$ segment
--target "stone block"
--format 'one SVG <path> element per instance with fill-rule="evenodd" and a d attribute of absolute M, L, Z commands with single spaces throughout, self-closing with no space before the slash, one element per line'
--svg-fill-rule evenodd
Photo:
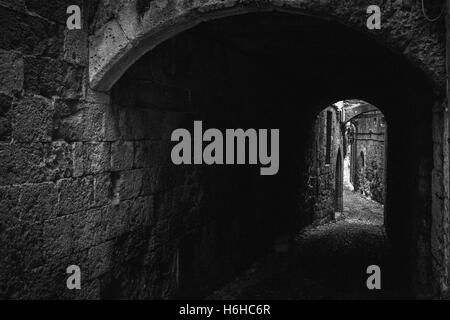
<path fill-rule="evenodd" d="M 50 101 L 46 99 L 38 97 L 25 97 L 25 98 L 14 104 L 12 111 L 13 120 L 12 129 L 13 138 L 17 141 L 22 142 L 34 142 L 32 141 L 46 142 L 51 141 L 52 137 L 54 109 Z"/>
<path fill-rule="evenodd" d="M 10 216 L 19 217 L 19 212 L 17 207 L 19 200 L 20 190 L 18 186 L 5 186 L 0 188 L 0 216 Z M 3 227 L 6 226 L 2 223 Z"/>
<path fill-rule="evenodd" d="M 134 149 L 132 141 L 118 141 L 112 143 L 111 148 L 111 170 L 116 171 L 127 170 L 133 168 Z"/>
<path fill-rule="evenodd" d="M 43 225 L 23 222 L 18 222 L 14 227 L 0 231 L 0 259 L 2 267 L 2 272 L 0 272 L 0 291 L 11 282 L 14 278 L 19 277 L 23 282 L 20 271 L 29 270 L 38 266 L 44 264 L 44 253 L 42 249 L 44 244 L 43 237 Z"/>
<path fill-rule="evenodd" d="M 66 12 L 67 8 L 71 5 L 78 5 L 83 10 L 83 0 L 70 0 L 48 1 L 44 2 L 37 0 L 25 0 L 26 6 L 29 12 L 42 17 L 46 19 L 60 23 L 65 25 L 68 16 Z"/>
<path fill-rule="evenodd" d="M 19 51 L 26 55 L 34 55 L 45 56 L 53 58 L 59 58 L 62 52 L 64 37 L 64 32 L 65 24 L 56 24 L 52 22 L 35 15 L 31 15 L 25 12 L 14 11 L 0 6 L 0 29 L 2 32 L 0 35 L 0 45 L 2 49 Z"/>
<path fill-rule="evenodd" d="M 105 116 L 105 122 L 104 120 L 105 128 L 105 140 L 108 141 L 116 141 L 120 139 L 121 135 L 119 124 L 119 112 L 117 107 L 115 106 L 108 106 L 106 107 Z"/>
<path fill-rule="evenodd" d="M 93 21 L 94 25 L 91 26 L 92 30 L 97 30 L 104 26 L 106 22 L 113 19 L 115 15 L 117 15 L 118 11 L 122 5 L 122 1 L 114 0 L 109 0 L 107 1 L 103 1 L 102 5 L 98 7 L 98 2 L 95 8 L 95 21 Z M 96 1 L 92 1 L 95 4 L 98 0 Z M 91 2 L 90 0 L 89 3 L 91 3 Z"/>
<path fill-rule="evenodd" d="M 114 251 L 114 241 L 108 241 L 103 243 L 102 243 L 93 247 L 89 249 L 88 258 L 89 262 L 88 277 L 90 279 L 94 279 L 102 275 L 111 269 L 114 265 L 113 257 Z"/>
<path fill-rule="evenodd" d="M 55 119 L 61 119 L 77 113 L 79 111 L 87 107 L 87 103 L 82 103 L 81 104 L 79 100 L 74 100 L 62 98 L 54 96 L 53 99 L 53 105 L 55 113 Z"/>
<path fill-rule="evenodd" d="M 63 142 L 52 142 L 54 143 L 8 144 L 0 144 L 0 171 L 2 178 L 0 181 L 0 185 L 43 182 L 71 176 L 73 168 L 72 157 L 72 146 Z"/>
<path fill-rule="evenodd" d="M 110 143 L 103 142 L 89 143 L 89 142 L 84 144 L 85 164 L 84 168 L 86 174 L 94 174 L 107 171 L 110 169 Z"/>
<path fill-rule="evenodd" d="M 43 145 L 45 152 L 43 161 L 45 178 L 47 180 L 55 180 L 63 178 L 71 177 L 73 173 L 73 146 L 70 144 L 63 141 L 55 141 L 51 143 Z"/>
<path fill-rule="evenodd" d="M 88 58 L 88 36 L 87 31 L 83 30 L 69 30 L 65 29 L 64 50 L 64 61 L 75 64 L 83 66 L 87 66 L 89 61 Z"/>
<path fill-rule="evenodd" d="M 45 221 L 43 231 L 44 246 L 39 250 L 44 250 L 46 258 L 67 256 L 72 253 L 74 244 L 74 215 L 67 215 Z"/>
<path fill-rule="evenodd" d="M 105 114 L 105 106 L 97 104 L 85 104 L 82 108 L 75 113 L 67 117 L 60 119 L 56 132 L 56 136 L 67 141 L 102 141 L 105 136 L 104 120 Z"/>
<path fill-rule="evenodd" d="M 102 206 L 110 203 L 112 196 L 112 187 L 111 174 L 109 173 L 103 173 L 94 176 L 94 206 Z"/>
<path fill-rule="evenodd" d="M 81 98 L 82 92 L 82 88 L 81 84 L 83 77 L 83 68 L 79 66 L 73 65 L 63 61 L 49 58 L 44 58 L 32 56 L 26 56 L 24 60 L 24 87 L 27 92 L 36 94 L 50 98 L 54 96 L 58 96 L 70 99 L 77 99 Z"/>
<path fill-rule="evenodd" d="M 74 252 L 78 252 L 89 248 L 103 241 L 106 237 L 106 226 L 103 220 L 104 213 L 106 212 L 106 208 L 97 208 L 74 214 L 73 225 L 73 248 Z"/>
<path fill-rule="evenodd" d="M 103 224 L 106 228 L 105 240 L 114 238 L 119 236 L 128 231 L 127 226 L 127 219 L 129 211 L 131 207 L 132 201 L 123 201 L 116 205 L 112 205 L 108 207 L 106 212 L 103 217 Z"/>
<path fill-rule="evenodd" d="M 20 192 L 20 200 L 18 204 L 18 209 L 20 213 L 20 218 L 22 221 L 35 222 L 41 222 L 54 217 L 54 209 L 57 202 L 57 193 L 55 185 L 53 182 L 46 182 L 48 183 L 22 185 Z"/>
<path fill-rule="evenodd" d="M 13 170 L 15 165 L 14 159 L 14 155 L 12 146 L 8 143 L 0 143 L 0 177 L 1 175 L 0 185 L 4 186 L 5 185 L 10 185 L 14 183 L 15 177 Z"/>
<path fill-rule="evenodd" d="M 57 182 L 57 187 L 59 196 L 59 200 L 56 208 L 57 212 L 57 215 L 65 215 L 76 212 L 88 209 L 93 203 L 94 188 L 93 187 L 93 176 L 87 176 L 89 177 L 70 179 L 62 179 Z"/>
<path fill-rule="evenodd" d="M 25 12 L 12 11 L 0 6 L 0 29 L 2 32 L 0 35 L 0 43 L 2 48 L 6 50 L 14 50 L 19 51 L 26 55 L 34 55 L 45 56 L 55 58 L 59 58 L 62 52 L 63 45 L 65 24 L 56 24 L 52 22 L 35 15 L 31 15 Z"/>
<path fill-rule="evenodd" d="M 139 196 L 141 192 L 142 187 L 143 175 L 143 170 L 134 170 L 124 171 L 120 172 L 120 176 L 118 184 L 118 196 L 120 200 L 133 199 Z"/>
<path fill-rule="evenodd" d="M 85 171 L 85 156 L 83 142 L 74 142 L 73 144 L 72 142 L 73 152 L 73 176 L 75 177 L 79 177 L 84 175 Z"/>
<path fill-rule="evenodd" d="M 24 79 L 24 63 L 23 58 L 20 52 L 0 50 L 0 92 L 10 95 L 17 93 L 22 91 Z"/>
<path fill-rule="evenodd" d="M 105 89 L 98 86 L 100 81 L 106 73 L 110 63 L 118 56 L 125 51 L 129 45 L 129 41 L 123 32 L 120 26 L 116 20 L 111 20 L 105 24 L 100 32 L 90 38 L 90 47 L 89 51 L 90 55 L 89 62 L 89 77 L 91 88 L 101 90 Z M 111 79 L 112 82 L 117 79 Z M 109 83 L 104 86 L 108 87 Z"/>

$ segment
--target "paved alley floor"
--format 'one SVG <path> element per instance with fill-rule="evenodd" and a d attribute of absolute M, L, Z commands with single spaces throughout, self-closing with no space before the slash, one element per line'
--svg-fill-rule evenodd
<path fill-rule="evenodd" d="M 357 192 L 352 191 L 347 188 L 344 188 L 344 207 L 343 218 L 346 223 L 362 224 L 375 225 L 382 226 L 384 217 L 384 209 L 383 205 L 373 200 L 368 199 Z"/>
<path fill-rule="evenodd" d="M 397 278 L 395 270 L 383 226 L 383 206 L 377 202 L 367 199 L 361 195 L 347 189 L 344 194 L 344 211 L 341 217 L 335 221 L 322 225 L 308 228 L 300 233 L 295 239 L 288 254 L 274 254 L 259 262 L 236 279 L 210 295 L 207 299 L 367 299 L 392 299 L 401 298 L 402 294 L 396 283 Z M 381 290 L 368 290 L 366 284 L 367 277 L 366 270 L 369 265 L 378 265 L 381 269 Z"/>

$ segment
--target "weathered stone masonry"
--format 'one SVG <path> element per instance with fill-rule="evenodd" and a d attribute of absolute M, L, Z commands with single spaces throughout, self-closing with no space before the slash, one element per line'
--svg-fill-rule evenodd
<path fill-rule="evenodd" d="M 387 208 L 398 214 L 387 219 L 389 231 L 409 256 L 413 293 L 420 297 L 441 296 L 448 286 L 448 176 L 448 149 L 444 109 L 445 59 L 443 23 L 429 23 L 423 17 L 416 1 L 407 5 L 380 3 L 384 21 L 382 31 L 369 34 L 365 27 L 366 3 L 341 1 L 267 1 L 263 4 L 252 1 L 142 1 L 68 1 L 0 0 L 0 298 L 60 298 L 64 299 L 107 298 L 167 298 L 185 294 L 197 294 L 232 276 L 255 256 L 264 252 L 276 235 L 290 232 L 299 220 L 307 222 L 300 197 L 305 164 L 295 161 L 303 158 L 307 148 L 296 138 L 305 136 L 320 109 L 343 98 L 357 96 L 381 108 L 392 127 L 390 142 L 400 147 L 386 156 L 394 167 L 405 154 L 412 158 L 404 171 L 387 177 L 388 193 Z M 307 42 L 318 46 L 311 56 L 299 56 L 305 49 L 280 54 L 261 45 L 252 47 L 255 52 L 271 51 L 272 57 L 244 58 L 245 54 L 227 49 L 231 57 L 223 57 L 224 48 L 212 41 L 209 33 L 193 33 L 195 39 L 174 36 L 204 21 L 216 18 L 218 30 L 233 30 L 232 15 L 266 11 L 265 22 L 273 11 L 300 14 L 293 24 L 316 19 L 324 24 L 323 36 L 330 35 L 327 19 L 339 22 L 332 26 L 336 33 L 322 42 L 341 39 L 348 32 L 349 38 L 369 42 L 377 58 L 370 60 L 367 52 L 351 57 L 340 56 L 342 64 L 328 63 L 327 49 L 304 35 Z M 173 128 L 187 126 L 197 116 L 204 118 L 211 127 L 281 127 L 282 136 L 291 138 L 283 141 L 279 176 L 264 180 L 243 167 L 224 171 L 205 168 L 170 166 L 167 158 L 170 148 L 166 138 Z M 77 3 L 82 7 L 84 30 L 69 32 L 65 30 L 66 7 Z M 73 292 L 66 289 L 66 267 L 72 264 L 80 265 L 83 273 L 82 290 Z M 289 19 L 283 18 L 266 27 L 264 37 L 283 20 L 287 22 L 271 40 L 288 38 Z M 258 19 L 245 15 L 233 25 L 238 26 Z M 394 199 L 416 199 L 404 209 Z M 258 38 L 256 30 L 250 30 L 243 42 Z M 408 179 L 404 193 L 398 193 L 403 179 Z M 373 72 L 366 82 L 361 80 L 368 71 Z M 351 30 L 363 31 L 360 36 L 354 35 Z M 306 93 L 299 97 L 299 87 Z M 256 110 L 263 114 L 255 119 Z"/>
<path fill-rule="evenodd" d="M 1 251 L 0 294 L 3 298 L 76 297 L 64 289 L 64 273 L 69 263 L 75 263 L 77 254 L 86 261 L 89 254 L 92 258 L 90 264 L 84 263 L 86 274 L 86 287 L 78 297 L 89 297 L 92 293 L 95 265 L 104 259 L 102 255 L 105 239 L 96 239 L 88 232 L 101 218 L 108 193 L 107 186 L 103 183 L 108 180 L 103 165 L 110 160 L 99 153 L 108 148 L 103 142 L 102 130 L 103 106 L 97 103 L 93 104 L 87 94 L 86 74 L 88 62 L 87 57 L 87 30 L 69 34 L 65 31 L 66 9 L 67 1 L 44 3 L 37 1 L 0 1 L 0 62 L 1 129 L 0 158 L 0 181 Z M 75 120 L 71 129 L 60 125 L 70 117 Z M 83 148 L 99 152 L 95 154 L 79 153 Z M 85 15 L 89 16 L 89 6 L 85 6 Z M 85 19 L 86 27 L 90 19 Z"/>
<path fill-rule="evenodd" d="M 239 168 L 208 168 L 204 166 L 174 166 L 170 160 L 171 143 L 170 138 L 172 131 L 178 128 L 188 128 L 192 130 L 193 120 L 202 119 L 205 127 L 236 127 L 242 116 L 237 113 L 233 118 L 225 115 L 235 108 L 245 115 L 249 112 L 247 102 L 238 100 L 235 96 L 238 84 L 229 88 L 221 63 L 224 55 L 229 56 L 232 64 L 234 53 L 217 43 L 201 41 L 195 32 L 181 39 L 170 40 L 141 59 L 125 74 L 112 90 L 112 99 L 118 139 L 133 148 L 140 161 L 131 168 L 118 168 L 135 170 L 138 174 L 123 182 L 128 185 L 142 180 L 142 186 L 138 186 L 134 197 L 140 194 L 145 185 L 150 185 L 147 192 L 154 195 L 155 223 L 155 240 L 150 251 L 145 245 L 141 252 L 151 264 L 162 259 L 167 269 L 161 269 L 160 261 L 154 268 L 141 271 L 145 276 L 152 277 L 153 282 L 147 282 L 148 286 L 156 288 L 170 284 L 166 291 L 145 297 L 173 297 L 178 290 L 178 295 L 187 296 L 198 294 L 198 290 L 205 292 L 217 281 L 232 274 L 234 268 L 245 264 L 258 251 L 253 248 L 259 238 L 264 242 L 270 230 L 260 233 L 265 227 L 262 223 L 263 218 L 257 204 L 253 207 L 241 207 L 242 202 L 232 190 L 237 188 L 242 192 L 241 197 L 250 197 L 254 203 L 258 203 L 254 189 L 259 189 L 248 182 L 255 178 Z M 115 153 L 119 158 L 133 153 L 132 149 L 117 149 Z M 258 234 L 251 230 L 251 225 L 260 227 Z M 137 275 L 123 275 L 128 282 Z M 160 256 L 152 256 L 152 249 Z M 225 92 L 219 88 L 228 88 Z M 149 232 L 147 239 L 152 238 Z"/>
<path fill-rule="evenodd" d="M 342 190 L 336 186 L 336 181 L 342 181 L 342 177 L 335 177 L 340 174 L 335 165 L 339 162 L 338 156 L 343 158 L 343 133 L 341 127 L 341 113 L 334 105 L 325 109 L 319 113 L 313 127 L 311 146 L 306 156 L 308 169 L 308 180 L 306 186 L 304 205 L 311 204 L 312 208 L 305 209 L 305 213 L 311 216 L 310 222 L 318 223 L 331 220 L 335 218 L 335 213 L 343 210 L 337 206 L 336 197 L 342 197 Z M 327 116 L 331 115 L 331 126 L 327 129 Z M 327 133 L 330 137 L 329 146 L 327 141 Z M 327 148 L 329 147 L 329 159 L 327 159 Z M 332 130 L 328 134 L 328 129 Z"/>
<path fill-rule="evenodd" d="M 371 111 L 356 117 L 351 121 L 354 125 L 356 129 L 353 139 L 352 148 L 352 157 L 355 167 L 354 166 L 353 178 L 355 189 L 367 196 L 381 203 L 384 203 L 385 165 L 385 132 L 387 124 L 383 115 L 380 111 Z"/>

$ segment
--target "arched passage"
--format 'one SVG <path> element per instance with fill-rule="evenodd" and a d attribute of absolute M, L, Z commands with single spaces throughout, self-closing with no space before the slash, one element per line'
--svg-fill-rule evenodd
<path fill-rule="evenodd" d="M 405 155 L 411 160 L 398 175 L 387 178 L 388 189 L 396 190 L 387 201 L 387 207 L 394 213 L 387 224 L 393 240 L 405 254 L 406 286 L 420 286 L 417 293 L 430 291 L 430 275 L 420 275 L 412 284 L 410 272 L 414 272 L 415 264 L 430 264 L 429 253 L 421 251 L 428 243 L 418 243 L 419 239 L 429 239 L 430 230 L 426 228 L 417 229 L 416 224 L 430 219 L 431 211 L 429 204 L 431 189 L 432 140 L 431 135 L 431 109 L 438 99 L 425 75 L 403 58 L 359 33 L 333 22 L 311 17 L 274 13 L 257 13 L 225 18 L 202 24 L 163 43 L 143 56 L 153 46 L 136 41 L 124 44 L 121 53 L 105 63 L 91 67 L 91 84 L 101 90 L 108 90 L 120 75 L 135 61 L 112 90 L 114 104 L 111 121 L 108 125 L 118 141 L 117 153 L 125 152 L 121 145 L 130 145 L 143 156 L 140 166 L 134 165 L 134 169 L 143 170 L 143 186 L 149 194 L 154 194 L 158 231 L 155 236 L 160 246 L 155 247 L 156 259 L 165 262 L 170 270 L 167 280 L 171 284 L 169 296 L 179 285 L 170 275 L 180 273 L 179 266 L 189 264 L 185 269 L 194 270 L 193 263 L 209 273 L 191 275 L 209 285 L 232 275 L 253 256 L 265 250 L 273 239 L 280 235 L 295 232 L 295 227 L 307 225 L 314 219 L 307 214 L 310 203 L 303 197 L 309 185 L 306 162 L 288 160 L 305 158 L 307 150 L 299 137 L 307 137 L 315 115 L 324 106 L 349 96 L 357 96 L 372 102 L 381 108 L 390 122 L 400 124 L 390 134 L 391 143 L 398 146 L 388 154 L 390 165 L 400 167 Z M 195 118 L 201 118 L 211 128 L 279 128 L 284 137 L 280 143 L 280 159 L 285 159 L 278 175 L 270 178 L 258 177 L 252 168 L 173 167 L 167 162 L 168 138 L 172 130 L 178 127 L 189 127 Z M 188 236 L 190 245 L 179 247 Z M 204 248 L 210 255 L 199 252 L 197 248 Z M 355 44 L 364 50 L 349 49 Z M 410 198 L 417 199 L 417 203 L 406 202 Z M 220 256 L 213 255 L 212 251 L 225 253 Z M 138 51 L 128 51 L 130 45 Z M 187 261 L 179 261 L 180 257 L 187 257 Z M 256 228 L 258 234 L 248 233 Z M 173 34 L 166 32 L 163 39 Z"/>
<path fill-rule="evenodd" d="M 427 49 L 428 59 L 421 55 L 420 44 L 410 40 L 408 33 L 396 33 L 404 27 L 403 19 L 407 19 L 409 23 L 420 25 L 420 21 L 412 22 L 408 13 L 400 12 L 405 15 L 400 19 L 391 19 L 390 23 L 384 26 L 384 32 L 378 33 L 369 32 L 366 27 L 366 5 L 362 3 L 350 5 L 340 2 L 328 0 L 318 2 L 313 0 L 301 1 L 292 1 L 284 0 L 261 3 L 257 0 L 241 3 L 234 0 L 217 1 L 213 0 L 206 1 L 185 3 L 181 0 L 170 2 L 164 0 L 148 2 L 147 0 L 121 0 L 114 4 L 106 3 L 99 5 L 99 10 L 92 24 L 94 33 L 91 37 L 90 42 L 89 79 L 92 88 L 99 91 L 108 91 L 126 70 L 148 51 L 170 38 L 203 22 L 225 17 L 257 12 L 284 12 L 336 21 L 368 36 L 396 52 L 402 52 L 407 59 L 417 64 L 429 77 L 436 85 L 444 86 L 445 60 L 442 54 L 443 45 L 431 26 L 421 27 L 422 31 L 421 37 L 427 37 L 427 42 L 431 42 Z M 384 17 L 387 21 L 395 11 L 400 9 L 396 5 L 382 4 L 381 8 L 383 12 L 389 12 Z M 417 11 L 410 14 L 416 15 Z"/>

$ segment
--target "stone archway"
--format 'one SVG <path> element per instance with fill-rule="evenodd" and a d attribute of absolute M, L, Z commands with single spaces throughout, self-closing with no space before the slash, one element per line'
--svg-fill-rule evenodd
<path fill-rule="evenodd" d="M 203 22 L 253 12 L 268 12 L 277 11 L 317 17 L 317 19 L 338 21 L 340 25 L 345 25 L 358 32 L 364 34 L 374 42 L 379 43 L 405 60 L 411 69 L 419 70 L 424 79 L 430 84 L 438 97 L 443 88 L 444 78 L 444 69 L 443 48 L 437 37 L 433 36 L 433 27 L 423 27 L 423 32 L 411 41 L 405 34 L 395 36 L 402 25 L 402 21 L 408 17 L 394 17 L 382 32 L 371 34 L 365 28 L 365 6 L 356 7 L 333 1 L 274 1 L 262 5 L 252 1 L 243 4 L 235 1 L 211 1 L 187 4 L 181 2 L 155 1 L 148 3 L 144 1 L 119 1 L 111 16 L 99 14 L 93 25 L 94 34 L 91 36 L 89 76 L 91 89 L 108 92 L 129 67 L 152 49 L 167 40 Z M 384 96 L 375 94 L 362 84 L 355 92 L 347 91 L 342 84 L 338 84 L 336 91 L 331 90 L 324 100 L 308 101 L 319 106 L 327 105 L 342 98 L 355 95 L 371 101 L 380 106 L 384 106 L 383 112 L 402 103 L 402 97 L 398 97 L 392 92 Z M 425 178 L 417 174 L 417 183 L 422 183 L 426 187 L 410 192 L 419 194 L 419 198 L 434 201 L 432 209 L 426 204 L 419 208 L 415 208 L 413 215 L 418 219 L 410 224 L 420 224 L 422 219 L 429 221 L 431 213 L 439 220 L 444 214 L 438 208 L 441 200 L 433 198 L 430 184 L 431 174 L 425 173 Z M 415 255 L 427 246 L 430 236 L 430 230 L 423 228 L 418 234 L 408 235 L 417 240 L 421 237 L 426 238 L 425 244 L 415 243 L 413 250 Z M 437 267 L 433 271 L 435 280 L 421 279 L 424 287 L 417 290 L 421 294 L 428 295 L 430 282 L 435 282 L 444 271 Z M 432 166 L 429 160 L 414 154 L 417 158 L 417 163 L 422 165 L 421 170 L 427 172 Z M 431 265 L 429 252 L 418 254 L 418 264 Z M 421 42 L 424 37 L 428 42 L 427 55 L 422 55 Z M 426 118 L 426 122 L 423 126 L 423 132 L 428 132 L 431 122 L 431 116 Z M 436 162 L 434 173 L 443 171 L 443 163 Z M 427 106 L 431 109 L 431 105 L 440 106 L 442 101 L 437 99 Z M 434 145 L 436 152 L 443 152 L 443 148 L 439 143 Z M 437 256 L 444 260 L 443 252 L 439 245 Z M 400 225 L 405 221 L 403 217 L 392 225 Z M 444 230 L 434 227 L 435 234 L 441 234 Z M 407 92 L 409 84 L 404 84 L 403 95 Z M 429 141 L 421 147 L 429 151 Z M 397 135 L 397 142 L 401 141 L 403 133 Z M 394 80 L 385 86 L 394 86 Z M 393 152 L 393 157 L 398 157 L 397 153 Z M 424 22 L 418 21 L 417 26 Z"/>
<path fill-rule="evenodd" d="M 404 27 L 404 21 L 409 20 L 414 13 L 406 9 L 397 13 L 401 16 L 395 16 L 390 4 L 381 5 L 381 10 L 385 13 L 383 18 L 386 22 L 381 32 L 369 32 L 366 27 L 366 5 L 350 5 L 344 2 L 327 0 L 323 1 L 291 1 L 287 0 L 269 1 L 262 3 L 258 1 L 215 0 L 186 2 L 182 0 L 160 0 L 156 1 L 136 0 L 127 1 L 123 0 L 112 4 L 108 2 L 100 3 L 96 18 L 92 24 L 94 32 L 90 39 L 89 80 L 91 88 L 100 91 L 108 91 L 112 86 L 129 67 L 147 52 L 166 40 L 202 22 L 229 16 L 255 12 L 284 12 L 317 17 L 324 19 L 337 21 L 363 33 L 393 50 L 402 54 L 410 61 L 423 70 L 436 85 L 443 87 L 445 70 L 444 45 L 434 33 L 430 26 L 422 27 L 422 21 L 415 21 L 417 27 L 421 26 L 422 34 L 417 35 L 417 42 L 409 40 L 416 35 L 399 31 Z M 427 55 L 421 55 L 421 39 L 427 39 Z M 402 6 L 396 6 L 397 11 Z"/>

